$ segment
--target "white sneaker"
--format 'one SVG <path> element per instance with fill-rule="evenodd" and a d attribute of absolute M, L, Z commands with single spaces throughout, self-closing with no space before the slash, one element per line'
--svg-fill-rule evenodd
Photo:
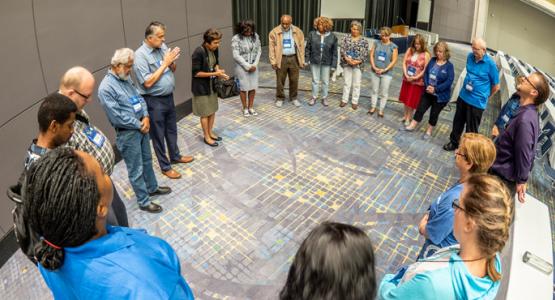
<path fill-rule="evenodd" d="M 258 114 L 255 110 L 254 108 L 250 108 L 249 110 L 248 108 L 248 112 L 253 116 L 257 116 Z"/>
<path fill-rule="evenodd" d="M 311 106 L 315 105 L 316 99 L 315 97 L 311 97 L 308 102 L 309 105 Z"/>
<path fill-rule="evenodd" d="M 301 103 L 296 99 L 292 101 L 293 105 L 297 107 L 300 107 L 301 105 Z"/>
<path fill-rule="evenodd" d="M 278 107 L 282 107 L 283 103 L 283 101 L 281 100 L 276 100 L 275 104 L 277 108 Z"/>
<path fill-rule="evenodd" d="M 243 116 L 245 117 L 249 117 L 250 116 L 249 111 L 248 109 L 243 109 Z"/>

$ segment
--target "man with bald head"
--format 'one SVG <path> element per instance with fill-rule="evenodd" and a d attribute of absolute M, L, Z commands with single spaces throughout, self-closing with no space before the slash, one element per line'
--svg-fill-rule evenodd
<path fill-rule="evenodd" d="M 276 71 L 277 82 L 276 93 L 276 106 L 281 107 L 285 98 L 284 87 L 286 78 L 289 77 L 289 100 L 297 107 L 301 106 L 297 98 L 298 91 L 299 69 L 305 66 L 304 55 L 305 47 L 304 34 L 300 29 L 292 24 L 292 17 L 289 15 L 283 15 L 280 19 L 281 24 L 273 29 L 269 34 L 269 59 L 273 69 Z"/>
<path fill-rule="evenodd" d="M 483 39 L 477 38 L 472 41 L 472 51 L 467 57 L 466 67 L 467 73 L 457 100 L 456 110 L 449 142 L 442 147 L 447 151 L 452 151 L 458 148 L 460 138 L 466 125 L 466 132 L 478 132 L 483 112 L 486 108 L 489 100 L 499 89 L 499 73 L 493 58 L 486 53 L 486 44 Z"/>
<path fill-rule="evenodd" d="M 112 173 L 115 161 L 115 157 L 112 146 L 107 137 L 97 127 L 93 125 L 87 113 L 85 112 L 84 107 L 91 102 L 95 83 L 94 76 L 85 68 L 77 66 L 70 69 L 62 76 L 59 88 L 59 93 L 66 96 L 74 102 L 78 109 L 74 125 L 74 132 L 67 144 L 69 147 L 86 152 L 95 158 L 109 177 Z M 113 197 L 111 213 L 109 213 L 108 218 L 109 224 L 128 227 L 128 221 L 126 208 L 116 189 L 113 185 Z"/>

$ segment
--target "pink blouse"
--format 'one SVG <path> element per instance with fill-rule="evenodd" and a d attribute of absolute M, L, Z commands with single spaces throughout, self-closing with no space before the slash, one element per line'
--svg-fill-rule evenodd
<path fill-rule="evenodd" d="M 426 52 L 418 53 L 417 52 L 413 53 L 413 49 L 409 48 L 405 55 L 404 61 L 407 67 L 407 74 L 410 76 L 415 76 L 420 73 L 425 69 L 426 65 Z M 423 75 L 419 80 L 410 82 L 412 84 L 423 86 L 424 84 Z M 404 74 L 402 79 L 407 82 L 407 80 Z"/>

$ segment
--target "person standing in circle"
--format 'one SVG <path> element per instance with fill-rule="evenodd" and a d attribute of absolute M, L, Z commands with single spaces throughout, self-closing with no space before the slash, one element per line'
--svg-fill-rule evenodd
<path fill-rule="evenodd" d="M 259 36 L 255 31 L 255 23 L 251 20 L 243 20 L 236 25 L 236 32 L 231 41 L 233 57 L 235 64 L 235 75 L 239 83 L 240 97 L 242 104 L 243 117 L 255 116 L 259 114 L 254 110 L 254 101 L 256 90 L 258 87 L 258 71 L 257 67 L 261 56 L 261 45 Z"/>
<path fill-rule="evenodd" d="M 226 80 L 230 77 L 226 75 L 225 70 L 220 68 L 218 58 L 218 50 L 222 38 L 222 34 L 218 30 L 210 28 L 203 34 L 203 44 L 195 49 L 192 55 L 192 91 L 193 95 L 192 102 L 193 114 L 200 117 L 200 121 L 203 132 L 203 137 L 204 143 L 212 147 L 217 147 L 222 140 L 222 138 L 213 132 L 213 128 L 215 120 L 215 114 L 218 109 L 218 99 L 217 94 L 214 88 L 214 81 L 216 77 Z"/>
<path fill-rule="evenodd" d="M 394 67 L 398 57 L 398 47 L 390 41 L 391 33 L 391 29 L 388 27 L 382 27 L 380 30 L 380 41 L 375 42 L 370 52 L 370 61 L 372 69 L 371 76 L 372 85 L 371 104 L 371 108 L 367 113 L 371 115 L 375 113 L 379 95 L 380 99 L 380 103 L 378 116 L 384 118 L 384 111 L 388 98 L 389 87 L 392 79 L 392 75 L 389 71 Z"/>
<path fill-rule="evenodd" d="M 340 52 L 341 58 L 341 66 L 343 67 L 344 77 L 344 83 L 342 99 L 339 107 L 347 106 L 348 101 L 352 86 L 352 107 L 355 111 L 358 107 L 358 102 L 360 94 L 361 78 L 364 64 L 368 53 L 369 45 L 366 39 L 362 37 L 362 24 L 357 21 L 352 21 L 350 26 L 351 30 L 351 34 L 344 37 L 341 42 Z"/>
<path fill-rule="evenodd" d="M 405 128 L 406 131 L 413 131 L 422 120 L 426 111 L 431 107 L 427 130 L 423 137 L 425 140 L 431 137 L 433 129 L 437 124 L 440 112 L 447 104 L 451 96 L 451 88 L 454 78 L 454 65 L 449 61 L 450 55 L 449 49 L 447 43 L 440 41 L 434 47 L 435 56 L 426 67 L 424 78 L 425 91 L 422 95 L 417 109 L 414 115 L 410 125 Z"/>
<path fill-rule="evenodd" d="M 427 49 L 427 42 L 420 34 L 416 34 L 403 60 L 403 80 L 400 92 L 399 99 L 404 105 L 404 115 L 402 121 L 405 127 L 409 125 L 414 111 L 418 106 L 419 102 L 424 90 L 424 76 L 426 67 L 430 59 L 430 55 Z"/>
<path fill-rule="evenodd" d="M 305 61 L 310 64 L 310 68 L 312 73 L 312 96 L 308 103 L 310 106 L 314 105 L 317 99 L 321 81 L 321 101 L 324 106 L 328 106 L 327 98 L 330 72 L 335 69 L 337 62 L 337 37 L 330 31 L 333 27 L 333 22 L 328 17 L 319 17 L 314 20 L 314 27 L 316 30 L 310 32 L 307 40 L 307 44 L 305 54 Z"/>

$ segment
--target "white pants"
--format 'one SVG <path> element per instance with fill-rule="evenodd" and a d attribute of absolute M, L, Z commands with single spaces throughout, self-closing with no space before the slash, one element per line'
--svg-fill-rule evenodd
<path fill-rule="evenodd" d="M 349 98 L 350 91 L 352 86 L 353 91 L 352 94 L 352 104 L 357 104 L 360 96 L 361 78 L 361 72 L 360 68 L 354 68 L 347 66 L 343 68 L 344 81 L 344 85 L 342 98 L 342 102 L 347 103 Z"/>
<path fill-rule="evenodd" d="M 371 72 L 372 91 L 371 98 L 371 107 L 376 108 L 378 97 L 380 98 L 380 102 L 379 111 L 382 112 L 384 111 L 388 98 L 388 94 L 390 85 L 392 78 L 392 76 L 388 74 L 384 75 L 378 75 L 372 71 Z"/>

